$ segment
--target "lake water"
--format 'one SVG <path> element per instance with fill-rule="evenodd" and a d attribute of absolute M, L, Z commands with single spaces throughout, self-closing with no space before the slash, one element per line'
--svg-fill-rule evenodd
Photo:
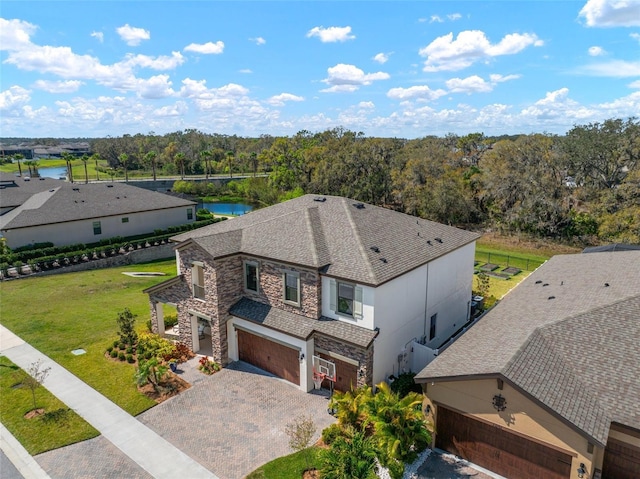
<path fill-rule="evenodd" d="M 38 168 L 38 172 L 41 177 L 53 178 L 57 179 L 59 178 L 66 177 L 67 171 L 66 167 L 48 167 L 44 168 Z M 25 167 L 23 167 L 23 175 L 25 172 Z M 26 174 L 28 174 L 28 169 L 26 169 Z"/>
<path fill-rule="evenodd" d="M 253 206 L 247 204 L 237 203 L 203 203 L 197 207 L 205 208 L 211 212 L 215 214 L 226 215 L 242 215 L 247 213 L 253 210 Z"/>

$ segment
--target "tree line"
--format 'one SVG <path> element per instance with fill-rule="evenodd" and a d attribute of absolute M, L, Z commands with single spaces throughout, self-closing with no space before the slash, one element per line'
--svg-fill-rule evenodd
<path fill-rule="evenodd" d="M 640 243 L 640 123 L 637 118 L 615 119 L 575 126 L 564 135 L 541 133 L 496 137 L 488 137 L 481 133 L 412 139 L 366 137 L 363 133 L 337 128 L 315 133 L 304 130 L 290 137 L 261 136 L 254 138 L 205 133 L 192 129 L 162 135 L 148 134 L 127 135 L 90 140 L 93 156 L 85 161 L 106 160 L 111 168 L 146 171 L 153 175 L 236 175 L 240 173 L 268 176 L 233 185 L 235 192 L 267 205 L 302 193 L 337 195 L 391 208 L 438 222 L 470 228 L 489 228 L 499 232 L 550 238 L 578 244 L 613 242 Z"/>

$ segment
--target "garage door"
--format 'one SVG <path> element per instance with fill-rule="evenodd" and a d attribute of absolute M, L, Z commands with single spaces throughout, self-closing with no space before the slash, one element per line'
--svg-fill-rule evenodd
<path fill-rule="evenodd" d="M 300 384 L 300 371 L 299 352 L 298 350 L 253 334 L 238 329 L 238 341 L 239 359 L 246 362 L 254 365 L 279 377 L 298 385 Z"/>
<path fill-rule="evenodd" d="M 605 450 L 602 475 L 602 479 L 636 479 L 640 478 L 640 448 L 631 445 L 611 438 L 609 438 Z"/>
<path fill-rule="evenodd" d="M 504 430 L 498 426 L 487 424 L 439 406 L 437 411 L 436 446 L 510 479 L 565 479 L 571 476 L 571 456 Z"/>
<path fill-rule="evenodd" d="M 357 388 L 357 366 L 321 353 L 316 353 L 317 355 L 334 363 L 336 367 L 336 381 L 333 388 L 338 391 L 346 392 Z M 330 386 L 329 381 L 325 379 L 322 384 L 322 388 L 329 388 Z"/>

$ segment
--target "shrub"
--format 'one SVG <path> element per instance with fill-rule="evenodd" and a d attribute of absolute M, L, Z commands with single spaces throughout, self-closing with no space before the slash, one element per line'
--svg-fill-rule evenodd
<path fill-rule="evenodd" d="M 110 352 L 110 356 L 113 358 L 117 358 L 118 356 L 118 351 L 114 349 Z"/>
<path fill-rule="evenodd" d="M 177 314 L 172 314 L 174 315 L 169 315 L 165 316 L 164 320 L 165 330 L 176 325 L 178 322 L 178 318 Z"/>
<path fill-rule="evenodd" d="M 420 385 L 415 383 L 414 378 L 416 374 L 412 372 L 407 372 L 399 375 L 396 380 L 393 381 L 390 386 L 392 391 L 397 394 L 398 394 L 400 398 L 404 397 L 410 392 L 423 393 Z"/>
<path fill-rule="evenodd" d="M 127 354 L 126 356 L 126 360 L 128 363 L 132 363 L 135 362 L 135 361 L 132 354 Z"/>
<path fill-rule="evenodd" d="M 119 347 L 119 345 L 120 341 L 118 340 L 114 340 L 113 345 L 114 348 Z"/>
<path fill-rule="evenodd" d="M 221 365 L 213 360 L 205 356 L 200 359 L 198 369 L 204 373 L 209 375 L 213 374 L 221 369 Z"/>
<path fill-rule="evenodd" d="M 68 414 L 70 410 L 67 408 L 60 408 L 43 414 L 42 418 L 43 422 L 51 422 L 66 423 L 68 420 Z"/>
<path fill-rule="evenodd" d="M 150 333 L 141 333 L 138 339 L 137 350 L 138 354 L 147 359 L 151 359 L 153 357 L 163 357 L 167 354 L 171 354 L 174 348 L 173 343 L 166 339 L 158 335 Z"/>
<path fill-rule="evenodd" d="M 118 348 L 121 350 L 125 350 L 127 346 L 126 345 L 124 342 L 120 342 L 118 345 Z"/>
<path fill-rule="evenodd" d="M 133 348 L 134 347 L 130 346 L 126 348 L 126 353 L 129 354 L 133 354 Z"/>
<path fill-rule="evenodd" d="M 114 348 L 111 346 L 110 345 L 107 349 L 107 353 L 109 353 L 110 354 L 113 350 Z"/>
<path fill-rule="evenodd" d="M 195 355 L 188 346 L 182 343 L 178 343 L 174 345 L 174 349 L 169 353 L 163 355 L 163 360 L 168 362 L 173 360 L 179 363 L 183 363 L 192 358 L 196 356 Z"/>
<path fill-rule="evenodd" d="M 327 445 L 331 445 L 337 437 L 342 434 L 342 430 L 339 425 L 334 423 L 329 426 L 322 431 L 322 441 Z"/>
<path fill-rule="evenodd" d="M 125 354 L 125 353 L 121 351 L 121 352 L 118 353 L 118 358 L 120 361 L 124 361 L 126 359 Z"/>
<path fill-rule="evenodd" d="M 137 334 L 135 330 L 135 315 L 126 307 L 123 311 L 118 313 L 117 322 L 119 329 L 118 333 L 122 342 L 132 345 L 136 343 L 137 339 Z"/>

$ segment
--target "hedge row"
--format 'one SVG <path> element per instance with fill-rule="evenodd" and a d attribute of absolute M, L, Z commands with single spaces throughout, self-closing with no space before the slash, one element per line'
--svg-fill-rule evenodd
<path fill-rule="evenodd" d="M 38 243 L 47 247 L 35 248 L 38 244 L 18 248 L 10 253 L 0 254 L 0 264 L 6 264 L 13 265 L 17 262 L 28 263 L 42 261 L 46 258 L 70 257 L 85 254 L 88 250 L 92 253 L 96 250 L 100 252 L 117 248 L 133 243 L 142 241 L 143 244 L 146 241 L 153 243 L 169 237 L 181 232 L 187 231 L 220 221 L 226 218 L 214 218 L 183 225 L 170 227 L 165 230 L 156 230 L 150 234 L 139 235 L 125 238 L 123 237 L 115 237 L 104 239 L 97 243 L 87 244 L 77 244 L 61 246 L 51 246 L 51 243 Z"/>

